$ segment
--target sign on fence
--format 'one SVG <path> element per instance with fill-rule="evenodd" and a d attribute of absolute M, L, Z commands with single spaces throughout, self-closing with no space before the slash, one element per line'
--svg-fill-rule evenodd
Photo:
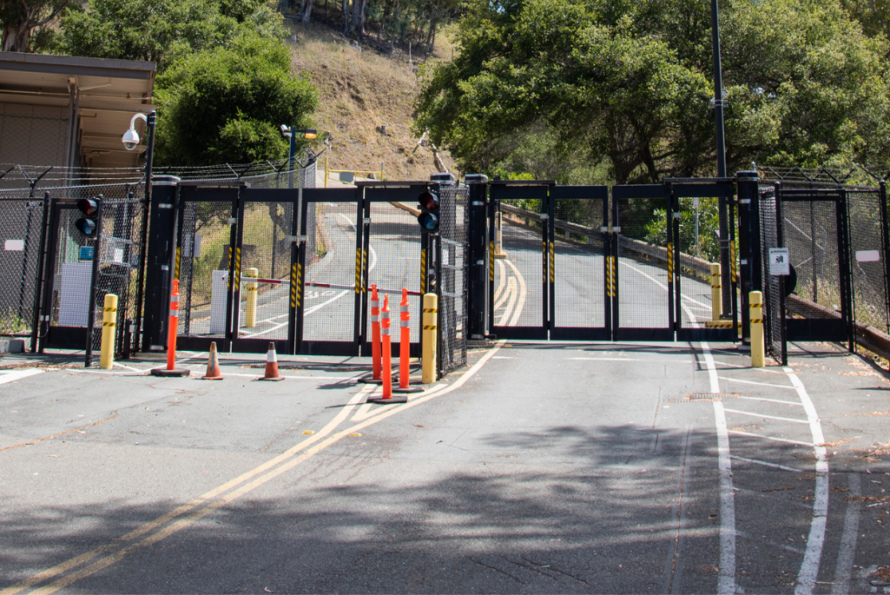
<path fill-rule="evenodd" d="M 790 275 L 790 257 L 788 248 L 769 248 L 769 273 L 773 276 L 786 276 Z"/>

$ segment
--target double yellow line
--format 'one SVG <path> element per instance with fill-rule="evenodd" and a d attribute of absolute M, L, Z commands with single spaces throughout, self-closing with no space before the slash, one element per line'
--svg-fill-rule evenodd
<path fill-rule="evenodd" d="M 118 538 L 111 542 L 70 559 L 1 590 L 0 595 L 13 595 L 51 580 L 56 580 L 34 590 L 34 594 L 47 595 L 55 592 L 112 565 L 140 548 L 152 545 L 190 526 L 209 514 L 239 498 L 301 464 L 341 439 L 395 415 L 458 389 L 480 370 L 504 343 L 499 342 L 462 376 L 452 384 L 435 388 L 406 404 L 384 408 L 383 412 L 341 431 L 331 434 L 376 387 L 370 384 L 359 391 L 337 415 L 320 431 L 276 457 Z"/>

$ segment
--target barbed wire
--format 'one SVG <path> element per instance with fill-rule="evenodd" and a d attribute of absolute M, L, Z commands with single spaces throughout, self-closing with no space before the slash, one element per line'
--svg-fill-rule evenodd
<path fill-rule="evenodd" d="M 0 189 L 6 192 L 20 190 L 32 192 L 45 188 L 71 187 L 87 185 L 110 184 L 137 184 L 144 181 L 145 167 L 111 168 L 99 168 L 29 165 L 10 163 L 0 163 Z M 163 176 L 176 176 L 183 180 L 239 179 L 272 175 L 299 171 L 314 163 L 320 154 L 316 154 L 309 147 L 295 156 L 293 169 L 288 159 L 269 160 L 244 164 L 221 164 L 205 166 L 157 166 L 153 168 L 152 177 Z"/>
<path fill-rule="evenodd" d="M 761 180 L 769 182 L 780 182 L 818 186 L 850 185 L 855 186 L 874 186 L 890 178 L 890 169 L 886 166 L 865 166 L 858 163 L 847 167 L 831 166 L 824 166 L 808 168 L 798 167 L 788 167 L 755 165 L 757 171 Z"/>

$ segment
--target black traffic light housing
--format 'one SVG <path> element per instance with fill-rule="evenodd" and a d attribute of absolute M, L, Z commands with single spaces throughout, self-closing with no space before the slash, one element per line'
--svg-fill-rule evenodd
<path fill-rule="evenodd" d="M 77 200 L 76 205 L 78 209 L 85 215 L 75 222 L 75 228 L 87 237 L 95 237 L 98 227 L 98 219 L 100 203 L 102 199 L 101 195 L 91 198 L 84 198 Z"/>
<path fill-rule="evenodd" d="M 418 200 L 421 213 L 417 217 L 418 222 L 421 226 L 423 232 L 430 233 L 438 233 L 440 224 L 440 202 L 439 197 L 428 189 L 427 189 L 419 195 Z"/>

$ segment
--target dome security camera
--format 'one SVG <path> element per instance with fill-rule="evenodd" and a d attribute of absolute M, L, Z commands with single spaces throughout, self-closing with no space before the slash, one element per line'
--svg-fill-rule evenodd
<path fill-rule="evenodd" d="M 140 140 L 138 133 L 136 132 L 134 128 L 131 128 L 126 131 L 121 140 L 124 145 L 125 149 L 129 151 L 133 151 L 138 147 Z"/>

